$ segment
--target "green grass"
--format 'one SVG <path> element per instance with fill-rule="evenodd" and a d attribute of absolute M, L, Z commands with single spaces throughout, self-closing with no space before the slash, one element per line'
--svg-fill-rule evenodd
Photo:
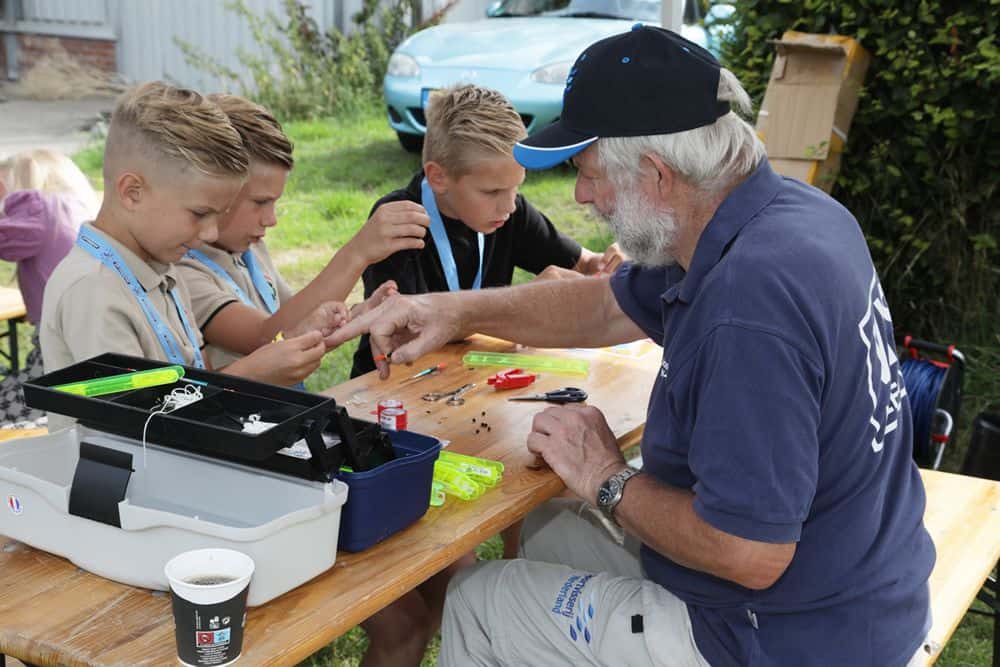
<path fill-rule="evenodd" d="M 419 157 L 403 152 L 379 111 L 347 119 L 290 123 L 285 126 L 295 144 L 296 167 L 278 207 L 280 224 L 269 236 L 269 244 L 284 277 L 295 288 L 301 288 L 352 235 L 366 219 L 372 203 L 383 194 L 405 185 L 419 165 Z M 573 200 L 573 173 L 566 168 L 529 174 L 522 192 L 564 231 L 594 250 L 602 250 L 610 240 L 605 228 Z M 966 354 L 969 362 L 958 443 L 945 455 L 943 469 L 958 471 L 968 442 L 969 425 L 973 416 L 982 410 L 1000 410 L 1000 337 L 986 345 L 973 346 L 954 341 Z M 984 665 L 989 663 L 991 628 L 989 619 L 968 614 L 937 664 L 949 667 Z M 362 629 L 356 628 L 301 664 L 313 667 L 357 665 L 368 643 Z M 315 391 L 347 380 L 353 347 L 349 345 L 328 355 L 320 369 L 307 381 L 307 387 Z M 78 164 L 99 185 L 103 149 L 97 145 L 74 156 Z M 479 548 L 480 558 L 499 558 L 500 544 L 496 537 Z M 0 262 L 0 284 L 13 285 L 13 265 Z M 21 350 L 27 351 L 31 327 L 22 325 L 20 332 Z M 433 665 L 437 654 L 437 643 L 432 644 L 422 664 Z"/>

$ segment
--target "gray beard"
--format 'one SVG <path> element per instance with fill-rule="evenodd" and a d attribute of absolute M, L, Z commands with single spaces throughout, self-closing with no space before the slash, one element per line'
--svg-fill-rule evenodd
<path fill-rule="evenodd" d="M 674 209 L 658 210 L 652 206 L 644 196 L 632 189 L 623 189 L 617 197 L 614 209 L 609 215 L 601 214 L 595 207 L 591 206 L 597 216 L 605 220 L 624 253 L 637 263 L 650 267 L 666 267 L 674 265 L 677 261 L 672 252 L 676 239 L 678 226 Z"/>

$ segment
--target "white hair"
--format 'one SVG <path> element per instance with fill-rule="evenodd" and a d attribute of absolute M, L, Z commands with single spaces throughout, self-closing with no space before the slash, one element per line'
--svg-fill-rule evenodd
<path fill-rule="evenodd" d="M 749 96 L 733 73 L 723 67 L 720 71 L 717 100 L 729 102 L 734 109 L 709 125 L 677 133 L 630 137 L 601 138 L 597 142 L 599 163 L 612 182 L 619 188 L 626 187 L 637 179 L 643 154 L 655 154 L 692 186 L 703 191 L 719 191 L 752 172 L 766 155 L 765 148 L 753 127 L 736 113 L 749 114 L 752 108 Z"/>

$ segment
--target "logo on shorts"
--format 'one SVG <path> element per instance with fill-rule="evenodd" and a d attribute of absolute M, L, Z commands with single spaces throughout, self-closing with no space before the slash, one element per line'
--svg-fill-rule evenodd
<path fill-rule="evenodd" d="M 589 644 L 592 638 L 589 626 L 595 615 L 594 593 L 591 593 L 585 607 L 581 597 L 584 588 L 593 575 L 571 575 L 560 588 L 551 609 L 552 613 L 562 616 L 571 620 L 569 627 L 569 636 L 574 642 L 581 638 Z"/>
<path fill-rule="evenodd" d="M 576 642 L 581 636 L 588 645 L 591 641 L 592 637 L 589 626 L 595 615 L 594 597 L 592 592 L 589 601 L 585 610 L 580 605 L 580 608 L 575 616 L 574 622 L 569 625 L 569 636 Z"/>
<path fill-rule="evenodd" d="M 660 378 L 666 380 L 668 377 L 670 363 L 666 360 L 661 361 L 661 367 L 659 373 Z"/>
<path fill-rule="evenodd" d="M 13 495 L 9 495 L 7 501 L 8 506 L 11 512 L 16 515 L 19 515 L 23 513 L 23 506 L 19 498 Z"/>

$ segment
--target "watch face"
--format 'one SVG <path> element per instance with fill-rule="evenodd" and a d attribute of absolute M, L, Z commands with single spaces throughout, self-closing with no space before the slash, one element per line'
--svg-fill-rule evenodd
<path fill-rule="evenodd" d="M 600 486 L 597 496 L 598 506 L 604 506 L 610 504 L 617 496 L 620 493 L 621 485 L 620 481 L 616 478 L 611 478 Z"/>

